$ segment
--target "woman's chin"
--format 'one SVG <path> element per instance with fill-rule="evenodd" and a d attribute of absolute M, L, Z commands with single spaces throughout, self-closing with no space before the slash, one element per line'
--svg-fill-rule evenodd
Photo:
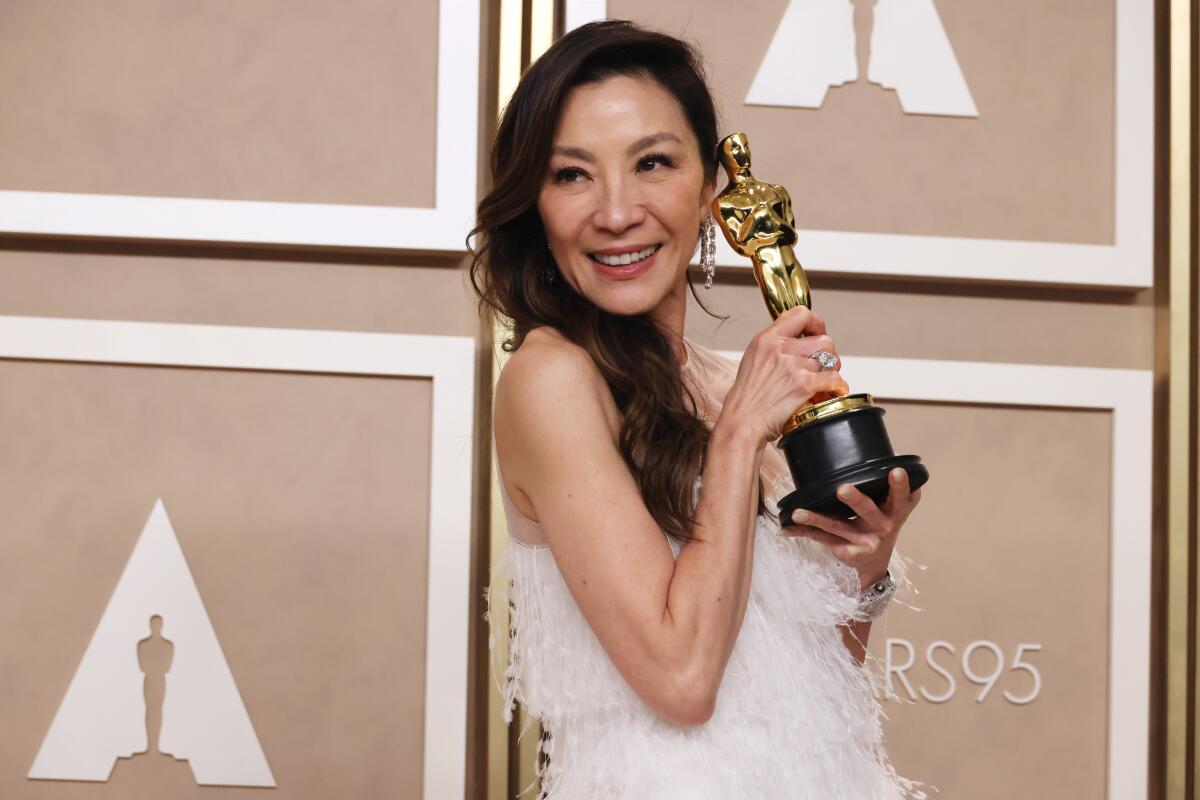
<path fill-rule="evenodd" d="M 620 316 L 635 316 L 647 314 L 659 305 L 666 293 L 649 292 L 632 287 L 621 287 L 600 293 L 599 297 L 592 298 L 594 303 L 608 313 Z"/>
<path fill-rule="evenodd" d="M 672 286 L 664 280 L 663 276 L 648 273 L 631 280 L 610 280 L 600 279 L 587 286 L 584 294 L 598 307 L 611 314 L 623 316 L 645 315 L 657 308 L 672 291 Z"/>

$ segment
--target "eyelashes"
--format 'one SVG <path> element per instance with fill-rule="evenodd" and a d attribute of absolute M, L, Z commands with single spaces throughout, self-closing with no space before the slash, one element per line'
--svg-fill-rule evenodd
<path fill-rule="evenodd" d="M 639 159 L 639 166 L 648 162 L 658 162 L 665 166 L 669 167 L 674 166 L 674 162 L 671 157 L 664 153 L 651 153 Z"/>
<path fill-rule="evenodd" d="M 553 179 L 555 183 L 574 182 L 573 180 L 567 180 L 570 177 L 583 175 L 582 171 L 574 167 L 567 167 L 554 172 Z"/>
<path fill-rule="evenodd" d="M 584 177 L 585 173 L 579 167 L 565 167 L 553 172 L 552 179 L 554 183 L 575 183 L 580 178 Z M 665 153 L 658 152 L 648 154 L 640 158 L 637 163 L 640 169 L 643 165 L 656 163 L 666 167 L 675 167 L 675 161 Z M 644 171 L 655 171 L 653 168 Z"/>

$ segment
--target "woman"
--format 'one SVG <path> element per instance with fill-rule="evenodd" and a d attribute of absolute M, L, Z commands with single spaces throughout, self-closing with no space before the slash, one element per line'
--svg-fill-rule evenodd
<path fill-rule="evenodd" d="M 811 512 L 804 525 L 783 529 L 767 511 L 788 487 L 787 469 L 773 444 L 792 411 L 818 393 L 849 391 L 836 369 L 823 369 L 813 354 L 837 351 L 819 316 L 802 307 L 788 311 L 751 340 L 738 367 L 683 338 L 688 265 L 705 225 L 716 184 L 714 105 L 691 48 L 674 38 L 615 21 L 589 24 L 565 36 L 527 71 L 500 121 L 492 155 L 494 189 L 480 202 L 472 277 L 484 303 L 514 320 L 510 359 L 495 389 L 494 432 L 511 540 L 489 602 L 512 603 L 510 663 L 505 673 L 506 698 L 523 702 L 543 726 L 542 796 L 559 800 L 606 798 L 893 798 L 923 795 L 893 771 L 883 749 L 878 705 L 863 660 L 869 626 L 862 593 L 889 573 L 903 581 L 895 536 L 919 498 L 899 469 L 882 508 L 848 485 L 840 494 L 859 516 L 846 523 Z"/>

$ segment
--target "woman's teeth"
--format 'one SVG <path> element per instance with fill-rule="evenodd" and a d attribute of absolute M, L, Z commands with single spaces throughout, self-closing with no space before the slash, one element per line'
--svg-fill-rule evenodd
<path fill-rule="evenodd" d="M 617 266 L 628 265 L 642 260 L 649 257 L 658 249 L 660 245 L 652 245 L 640 251 L 626 253 L 618 255 L 612 255 L 590 254 L 593 259 L 603 264 L 610 266 Z"/>

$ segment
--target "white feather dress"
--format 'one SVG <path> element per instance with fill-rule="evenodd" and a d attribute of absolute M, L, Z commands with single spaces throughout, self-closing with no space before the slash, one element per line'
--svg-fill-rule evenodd
<path fill-rule="evenodd" d="M 859 666 L 845 648 L 838 626 L 854 618 L 859 588 L 858 575 L 814 541 L 781 535 L 775 518 L 760 515 L 756 525 L 751 587 L 744 621 L 728 662 L 710 721 L 700 726 L 678 726 L 660 718 L 639 698 L 620 675 L 573 600 L 537 523 L 522 515 L 504 495 L 511 542 L 493 572 L 488 605 L 506 604 L 510 611 L 508 665 L 496 670 L 510 723 L 515 702 L 525 705 L 531 718 L 541 721 L 540 797 L 549 800 L 888 800 L 927 797 L 917 783 L 896 775 L 883 747 L 878 666 Z M 684 374 L 701 406 L 700 417 L 713 421 L 736 372 L 735 364 L 691 343 Z M 763 460 L 763 482 L 769 509 L 791 487 L 782 453 L 769 446 Z M 889 566 L 903 593 L 911 591 L 905 560 L 895 553 Z M 668 536 L 675 556 L 687 543 Z M 504 635 L 505 631 L 492 631 L 491 644 Z"/>

